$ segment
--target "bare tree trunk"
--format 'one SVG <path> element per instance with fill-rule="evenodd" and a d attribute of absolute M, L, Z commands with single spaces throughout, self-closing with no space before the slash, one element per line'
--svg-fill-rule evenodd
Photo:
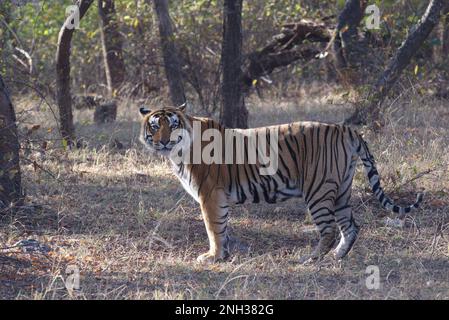
<path fill-rule="evenodd" d="M 442 52 L 441 52 L 443 59 L 447 59 L 449 55 L 449 5 L 446 5 L 446 9 L 445 16 L 443 21 L 442 44 Z"/>
<path fill-rule="evenodd" d="M 356 84 L 361 80 L 359 76 L 361 67 L 365 57 L 365 52 L 361 46 L 358 37 L 358 30 L 361 20 L 362 20 L 367 3 L 365 0 L 347 0 L 343 9 L 338 16 L 338 22 L 336 28 L 335 38 L 332 45 L 332 49 L 337 73 L 339 79 L 347 83 Z"/>
<path fill-rule="evenodd" d="M 73 26 L 73 16 L 69 16 L 66 20 L 61 29 L 59 35 L 56 56 L 56 80 L 57 102 L 59 107 L 60 127 L 62 137 L 66 140 L 68 144 L 73 145 L 75 138 L 72 109 L 72 104 L 70 84 L 70 60 L 71 42 L 73 34 L 75 30 Z M 77 4 L 79 8 L 79 15 L 80 21 L 94 0 L 79 0 Z"/>
<path fill-rule="evenodd" d="M 0 67 L 1 67 L 0 71 L 4 74 L 6 78 L 10 78 L 11 70 L 12 69 L 7 66 L 9 62 L 10 54 L 8 54 L 8 43 L 10 38 L 10 34 L 9 30 L 5 27 L 4 23 L 9 24 L 11 19 L 11 0 L 0 1 L 0 17 L 2 17 L 4 21 L 0 22 Z"/>
<path fill-rule="evenodd" d="M 109 93 L 111 98 L 114 97 L 125 79 L 126 71 L 123 55 L 123 42 L 121 34 L 119 33 L 116 18 L 116 14 L 115 5 L 113 0 L 98 0 L 98 6 L 99 14 L 102 20 L 101 35 L 103 53 L 105 70 Z"/>
<path fill-rule="evenodd" d="M 242 0 L 224 0 L 223 25 L 222 64 L 223 77 L 222 84 L 222 103 L 220 115 L 220 120 L 223 125 L 230 128 L 247 128 L 248 124 L 248 112 L 245 106 L 241 83 L 243 77 L 242 70 Z"/>
<path fill-rule="evenodd" d="M 360 62 L 359 58 L 360 54 L 358 47 L 358 28 L 363 17 L 366 6 L 366 1 L 354 0 L 347 0 L 343 9 L 338 17 L 337 30 L 336 28 L 337 35 L 333 47 L 337 68 L 342 69 L 350 67 L 356 67 Z"/>
<path fill-rule="evenodd" d="M 14 109 L 12 105 L 8 91 L 4 83 L 1 74 L 0 77 L 0 209 L 15 206 L 20 206 L 23 202 L 24 198 L 21 186 L 21 175 L 19 161 L 19 145 L 17 133 L 16 119 Z"/>
<path fill-rule="evenodd" d="M 367 100 L 367 104 L 358 107 L 352 116 L 345 120 L 346 123 L 359 124 L 368 122 L 375 127 L 380 125 L 379 120 L 381 106 L 387 95 L 402 73 L 421 46 L 432 30 L 438 23 L 443 6 L 444 0 L 431 0 L 423 16 L 418 24 L 413 27 L 407 38 L 402 44 L 396 53 L 392 58 L 387 68 L 374 85 L 370 96 Z"/>
<path fill-rule="evenodd" d="M 185 103 L 186 100 L 182 76 L 181 64 L 179 55 L 175 45 L 172 23 L 169 13 L 168 4 L 168 0 L 154 0 L 154 6 L 159 22 L 159 29 L 161 46 L 162 50 L 166 76 L 167 78 L 172 102 L 175 106 L 179 106 Z"/>

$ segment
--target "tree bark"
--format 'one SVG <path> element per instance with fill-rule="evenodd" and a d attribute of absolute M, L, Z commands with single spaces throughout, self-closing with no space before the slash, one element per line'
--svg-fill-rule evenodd
<path fill-rule="evenodd" d="M 245 107 L 241 83 L 243 77 L 242 70 L 242 0 L 224 0 L 223 23 L 223 35 L 222 54 L 221 59 L 223 75 L 222 84 L 222 103 L 220 115 L 220 120 L 223 125 L 230 128 L 247 128 L 248 124 L 248 112 Z"/>
<path fill-rule="evenodd" d="M 447 59 L 449 55 L 449 5 L 446 5 L 446 9 L 445 16 L 443 22 L 442 42 L 442 52 L 441 52 L 443 59 Z"/>
<path fill-rule="evenodd" d="M 24 198 L 21 186 L 21 174 L 19 162 L 19 144 L 18 139 L 15 113 L 10 98 L 8 91 L 4 83 L 1 74 L 0 77 L 0 209 L 9 207 L 22 205 Z"/>
<path fill-rule="evenodd" d="M 374 85 L 368 98 L 366 103 L 357 107 L 355 113 L 345 120 L 346 123 L 357 124 L 365 124 L 368 122 L 375 128 L 381 124 L 379 123 L 381 106 L 387 95 L 411 60 L 421 46 L 432 30 L 438 23 L 441 11 L 444 5 L 444 0 L 431 0 L 424 14 L 416 26 L 414 26 L 406 39 L 399 48 L 396 53 L 391 59 L 387 68 Z"/>
<path fill-rule="evenodd" d="M 72 109 L 72 104 L 70 82 L 70 60 L 71 42 L 73 34 L 75 30 L 72 26 L 73 19 L 70 15 L 66 20 L 61 29 L 59 35 L 56 56 L 56 89 L 57 103 L 59 107 L 60 129 L 62 138 L 66 140 L 69 145 L 73 145 L 75 138 Z M 79 8 L 79 13 L 80 21 L 94 0 L 79 0 L 77 4 Z"/>
<path fill-rule="evenodd" d="M 363 17 L 366 6 L 366 1 L 354 0 L 347 0 L 343 9 L 338 17 L 338 21 L 336 29 L 337 34 L 333 45 L 333 49 L 336 66 L 339 70 L 343 71 L 348 68 L 354 68 L 360 66 L 361 56 L 362 56 L 358 45 L 358 28 Z"/>
<path fill-rule="evenodd" d="M 168 0 L 154 0 L 154 6 L 159 22 L 159 27 L 160 39 L 165 69 L 166 77 L 168 82 L 172 103 L 176 106 L 180 106 L 186 102 L 185 94 L 182 76 L 182 72 L 180 58 L 176 46 L 175 46 L 172 22 L 170 18 L 168 6 Z"/>
<path fill-rule="evenodd" d="M 105 70 L 110 98 L 114 97 L 125 79 L 126 71 L 123 55 L 123 40 L 117 25 L 115 5 L 113 0 L 98 0 L 98 10 L 102 21 L 101 32 L 101 36 L 103 53 Z"/>
<path fill-rule="evenodd" d="M 0 25 L 0 70 L 7 79 L 9 79 L 11 74 L 11 68 L 8 67 L 10 55 L 8 52 L 10 50 L 9 46 L 10 32 L 1 22 Z M 9 25 L 11 18 L 11 0 L 0 1 L 0 16 L 3 17 L 5 23 Z"/>

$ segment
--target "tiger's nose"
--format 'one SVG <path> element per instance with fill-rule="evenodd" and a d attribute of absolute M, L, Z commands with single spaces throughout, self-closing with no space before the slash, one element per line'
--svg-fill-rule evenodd
<path fill-rule="evenodd" d="M 165 147 L 169 144 L 170 140 L 169 139 L 167 140 L 162 140 L 161 138 L 160 143 Z"/>

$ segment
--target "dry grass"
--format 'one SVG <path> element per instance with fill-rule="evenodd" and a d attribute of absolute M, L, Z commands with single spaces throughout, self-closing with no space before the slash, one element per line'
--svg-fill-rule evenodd
<path fill-rule="evenodd" d="M 395 198 L 413 201 L 415 190 L 424 189 L 427 194 L 422 209 L 407 218 L 405 227 L 401 229 L 386 226 L 383 219 L 386 215 L 368 189 L 366 178 L 360 169 L 356 175 L 352 202 L 363 231 L 350 254 L 341 264 L 326 258 L 320 265 L 300 266 L 297 260 L 316 244 L 318 237 L 300 199 L 277 205 L 247 205 L 233 208 L 231 223 L 233 236 L 249 246 L 249 252 L 235 252 L 231 261 L 208 266 L 196 264 L 195 257 L 207 250 L 208 242 L 198 206 L 183 190 L 163 160 L 150 158 L 137 141 L 139 127 L 137 110 L 133 104 L 123 105 L 117 123 L 97 128 L 91 122 L 91 110 L 76 113 L 78 134 L 89 144 L 87 148 L 66 152 L 56 140 L 45 153 L 34 145 L 23 164 L 23 179 L 30 207 L 15 215 L 4 214 L 0 218 L 0 247 L 10 246 L 19 240 L 33 238 L 52 248 L 51 253 L 24 253 L 17 249 L 4 250 L 0 258 L 0 299 L 199 299 L 204 298 L 253 299 L 449 299 L 449 179 L 448 170 L 449 114 L 443 102 L 416 97 L 398 100 L 391 108 L 391 121 L 380 136 L 366 136 L 376 158 L 387 192 Z M 302 99 L 274 102 L 251 100 L 251 125 L 255 126 L 299 120 L 341 121 L 348 110 L 348 106 L 340 102 L 338 96 L 306 96 Z M 49 109 L 28 112 L 29 125 L 40 123 L 42 127 L 32 134 L 35 139 L 56 137 L 53 122 Z M 81 272 L 80 291 L 68 291 L 64 285 L 67 265 L 76 265 Z M 369 264 L 379 266 L 382 286 L 372 291 L 366 287 L 366 268 Z M 29 110 L 35 101 L 15 101 L 20 110 Z M 117 150 L 111 147 L 113 139 L 118 139 L 125 147 Z M 407 184 L 420 173 L 429 169 L 435 170 Z"/>

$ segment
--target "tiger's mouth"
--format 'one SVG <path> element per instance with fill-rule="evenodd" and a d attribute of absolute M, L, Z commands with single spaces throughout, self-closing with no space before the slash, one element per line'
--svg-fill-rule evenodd
<path fill-rule="evenodd" d="M 174 146 L 154 146 L 153 144 L 153 149 L 158 152 L 172 151 L 172 150 Z"/>
<path fill-rule="evenodd" d="M 165 156 L 169 156 L 170 154 L 173 150 L 175 146 L 179 144 L 182 140 L 182 136 L 178 136 L 177 140 L 175 141 L 170 140 L 166 143 L 165 144 L 161 142 L 155 143 L 151 138 L 147 137 L 146 141 L 145 141 L 148 148 L 161 155 Z"/>

